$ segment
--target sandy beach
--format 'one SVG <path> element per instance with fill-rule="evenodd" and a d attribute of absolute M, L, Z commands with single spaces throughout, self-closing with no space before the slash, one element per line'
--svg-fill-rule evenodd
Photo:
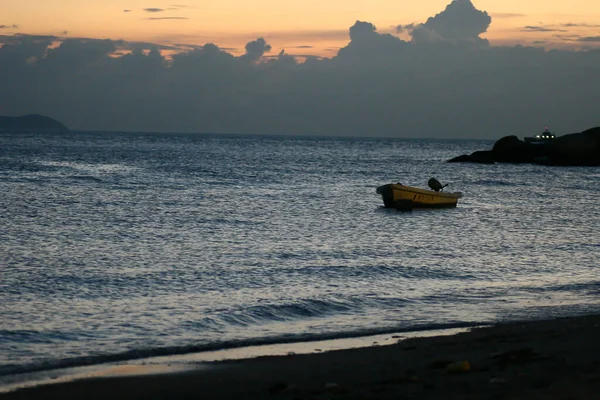
<path fill-rule="evenodd" d="M 211 367 L 193 372 L 114 378 L 98 378 L 24 389 L 0 395 L 7 399 L 189 399 L 404 399 L 600 399 L 600 316 L 587 316 L 478 328 L 457 335 L 407 339 L 391 345 L 309 354 L 293 354 L 213 363 Z"/>

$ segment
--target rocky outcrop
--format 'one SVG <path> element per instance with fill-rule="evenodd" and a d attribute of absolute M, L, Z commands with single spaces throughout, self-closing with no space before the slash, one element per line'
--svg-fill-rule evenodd
<path fill-rule="evenodd" d="M 600 166 L 600 126 L 580 133 L 565 135 L 541 144 L 534 144 L 523 141 L 513 135 L 504 137 L 495 142 L 492 150 L 478 151 L 468 155 L 462 155 L 448 160 L 448 162 L 468 162 L 489 164 L 497 162 L 502 163 L 530 163 L 546 165 L 585 166 Z"/>
<path fill-rule="evenodd" d="M 63 124 L 49 117 L 36 114 L 32 114 L 19 117 L 14 117 L 0 116 L 0 131 L 13 131 L 17 132 L 30 131 L 53 132 L 63 132 L 68 131 L 68 128 Z"/>
<path fill-rule="evenodd" d="M 540 164 L 572 166 L 600 166 L 600 127 L 596 127 L 580 133 L 566 135 L 558 138 L 547 145 L 546 154 L 548 160 L 540 160 Z"/>

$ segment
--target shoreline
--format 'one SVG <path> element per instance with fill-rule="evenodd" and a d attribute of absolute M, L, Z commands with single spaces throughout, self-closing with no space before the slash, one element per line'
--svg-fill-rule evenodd
<path fill-rule="evenodd" d="M 341 350 L 249 358 L 205 363 L 209 368 L 168 371 L 129 376 L 98 377 L 27 388 L 0 394 L 1 398 L 14 399 L 105 399 L 110 397 L 125 398 L 196 398 L 249 399 L 280 398 L 284 399 L 367 398 L 512 398 L 519 399 L 546 398 L 600 399 L 600 343 L 597 338 L 600 331 L 600 314 L 539 321 L 509 323 L 477 328 L 450 336 L 419 337 L 402 339 L 397 343 Z"/>
<path fill-rule="evenodd" d="M 430 336 L 436 332 L 470 329 L 475 327 L 493 324 L 491 321 L 477 322 L 433 323 L 404 327 L 368 329 L 346 332 L 329 332 L 317 334 L 301 334 L 295 335 L 285 334 L 281 336 L 243 339 L 194 345 L 138 349 L 113 354 L 85 355 L 26 365 L 13 365 L 6 370 L 0 369 L 0 391 L 2 391 L 3 377 L 29 374 L 44 373 L 50 371 L 91 367 L 110 364 L 118 364 L 143 360 L 167 357 L 187 357 L 195 354 L 228 353 L 242 353 L 247 349 L 285 346 L 294 347 L 289 351 L 295 351 L 297 347 L 311 346 L 311 343 L 335 343 L 328 346 L 328 350 L 358 347 L 355 343 L 347 346 L 338 346 L 337 343 L 350 342 L 364 342 L 371 338 L 378 338 L 394 335 L 409 337 L 418 336 Z M 249 358 L 262 355 L 272 355 L 259 353 L 256 355 L 242 356 L 235 354 L 233 358 Z M 215 359 L 205 359 L 199 356 L 199 361 L 215 361 Z M 360 347 L 365 347 L 365 343 L 361 343 Z"/>
<path fill-rule="evenodd" d="M 346 336 L 313 340 L 288 341 L 249 345 L 183 353 L 126 359 L 90 364 L 84 364 L 14 373 L 0 376 L 0 394 L 33 387 L 73 382 L 79 380 L 101 378 L 114 378 L 187 372 L 209 368 L 215 363 L 273 356 L 283 356 L 293 354 L 315 354 L 323 352 L 355 349 L 359 348 L 392 345 L 406 339 L 413 338 L 454 335 L 482 325 L 457 326 L 450 325 L 446 328 L 436 328 L 421 330 L 409 330 L 360 336 Z"/>

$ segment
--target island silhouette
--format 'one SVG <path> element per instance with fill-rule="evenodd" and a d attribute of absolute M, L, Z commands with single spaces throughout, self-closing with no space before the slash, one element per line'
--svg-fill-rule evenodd
<path fill-rule="evenodd" d="M 49 117 L 37 114 L 30 114 L 24 116 L 16 117 L 4 116 L 0 116 L 0 131 L 14 131 L 18 132 L 25 131 L 37 131 L 60 132 L 66 132 L 70 130 L 62 123 Z"/>

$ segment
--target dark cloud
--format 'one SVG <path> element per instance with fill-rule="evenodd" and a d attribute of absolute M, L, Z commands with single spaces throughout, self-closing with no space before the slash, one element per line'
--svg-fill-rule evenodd
<path fill-rule="evenodd" d="M 65 71 L 80 68 L 91 65 L 95 62 L 108 56 L 117 49 L 115 42 L 108 40 L 86 39 L 66 39 L 58 47 L 47 49 L 45 58 L 39 61 L 50 66 L 59 68 Z"/>
<path fill-rule="evenodd" d="M 372 24 L 368 22 L 356 21 L 355 25 L 350 28 L 350 40 L 361 40 L 370 36 L 376 35 L 376 27 Z"/>
<path fill-rule="evenodd" d="M 473 43 L 487 46 L 488 42 L 479 36 L 486 32 L 491 23 L 491 17 L 484 11 L 477 10 L 470 0 L 453 0 L 446 8 L 445 10 L 434 17 L 430 17 L 424 24 L 416 25 L 411 32 L 412 40 L 419 42 L 428 42 L 451 41 L 455 43 Z"/>
<path fill-rule="evenodd" d="M 177 43 L 172 45 L 178 47 L 176 48 L 185 49 L 199 49 L 203 48 L 203 45 L 190 44 L 182 43 Z"/>
<path fill-rule="evenodd" d="M 125 10 L 122 11 L 126 13 L 132 12 L 133 11 L 129 9 L 125 9 Z"/>
<path fill-rule="evenodd" d="M 27 73 L 28 68 L 33 63 L 44 58 L 48 48 L 57 38 L 53 36 L 37 36 L 19 34 L 15 35 L 0 35 L 0 68 L 3 72 L 0 76 L 0 87 L 5 79 L 8 89 L 17 84 L 26 85 Z M 7 100 L 0 92 L 0 109 L 2 109 L 2 102 Z M 11 76 L 13 78 L 8 78 L 7 74 Z M 18 92 L 13 95 L 18 96 Z"/>
<path fill-rule="evenodd" d="M 526 26 L 520 31 L 523 32 L 569 32 L 566 30 L 558 29 L 554 28 L 539 26 Z"/>
<path fill-rule="evenodd" d="M 258 38 L 257 40 L 247 43 L 245 47 L 246 54 L 239 58 L 253 62 L 257 62 L 263 55 L 271 50 L 271 45 L 267 44 L 264 38 Z"/>
<path fill-rule="evenodd" d="M 348 36 L 348 29 L 343 30 L 317 30 L 295 31 L 280 31 L 270 32 L 269 36 L 272 40 L 285 41 L 289 40 L 293 41 L 297 41 L 334 40 L 347 40 Z"/>
<path fill-rule="evenodd" d="M 59 37 L 52 35 L 39 35 L 17 34 L 13 35 L 0 35 L 0 43 L 18 44 L 22 45 L 33 42 L 38 43 L 48 43 L 49 41 L 61 39 Z"/>
<path fill-rule="evenodd" d="M 395 32 L 399 34 L 399 33 L 408 32 L 412 32 L 415 28 L 415 24 L 413 23 L 405 25 L 399 25 L 395 26 Z"/>
<path fill-rule="evenodd" d="M 503 19 L 514 18 L 524 17 L 526 16 L 525 14 L 511 13 L 493 13 L 489 15 L 493 18 Z"/>
<path fill-rule="evenodd" d="M 130 42 L 122 40 L 117 40 L 119 41 L 114 41 L 115 45 L 118 49 L 126 50 L 141 49 L 149 50 L 150 49 L 154 49 L 174 51 L 179 51 L 183 48 L 191 48 L 190 45 L 177 44 L 171 45 L 157 44 L 149 42 L 133 41 Z M 203 46 L 194 46 L 200 48 Z"/>
<path fill-rule="evenodd" d="M 15 29 L 19 28 L 19 26 L 15 24 L 11 24 L 13 25 L 0 25 L 0 29 Z"/>
<path fill-rule="evenodd" d="M 276 57 L 270 56 L 266 58 L 271 58 L 270 62 L 278 67 L 292 67 L 296 66 L 297 62 L 295 57 L 287 54 L 285 54 L 285 50 L 281 50 L 279 54 Z M 273 61 L 277 61 L 277 63 L 273 63 Z"/>
<path fill-rule="evenodd" d="M 321 56 L 316 56 L 313 54 L 294 54 L 293 58 L 294 57 L 297 60 L 302 60 L 311 59 L 318 60 L 322 60 L 325 58 Z"/>
<path fill-rule="evenodd" d="M 565 38 L 570 39 L 582 37 L 581 36 L 580 34 L 554 34 L 551 36 L 558 38 Z"/>
<path fill-rule="evenodd" d="M 595 36 L 593 37 L 582 37 L 578 39 L 576 39 L 580 42 L 600 42 L 600 36 Z"/>
<path fill-rule="evenodd" d="M 158 46 L 153 43 L 60 38 L 51 36 L 0 35 L 0 108 L 5 115 L 37 113 L 53 116 L 74 129 L 231 133 L 273 133 L 315 135 L 427 137 L 495 139 L 507 135 L 529 136 L 548 124 L 558 133 L 577 132 L 599 124 L 598 111 L 600 50 L 584 50 L 600 44 L 591 36 L 570 44 L 582 51 L 546 50 L 541 46 L 471 46 L 487 28 L 485 14 L 465 8 L 455 14 L 455 9 L 435 23 L 415 25 L 408 32 L 414 35 L 410 42 L 388 33 L 380 33 L 371 22 L 358 21 L 346 31 L 348 42 L 342 49 L 331 48 L 331 57 L 293 56 L 271 46 L 265 37 L 247 42 L 244 54 L 237 56 L 215 44 Z M 415 40 L 414 31 L 419 30 L 437 35 L 437 41 Z M 467 19 L 453 19 L 449 16 L 463 14 Z"/>
<path fill-rule="evenodd" d="M 382 58 L 395 57 L 401 53 L 404 47 L 408 43 L 388 33 L 382 34 L 378 33 L 376 28 L 373 24 L 363 21 L 356 21 L 354 25 L 350 28 L 349 37 L 350 35 L 350 42 L 346 47 L 339 49 L 337 57 L 348 61 L 353 60 L 358 63 L 369 62 L 367 63 L 379 62 L 376 60 Z"/>
<path fill-rule="evenodd" d="M 144 18 L 147 20 L 187 20 L 191 18 L 186 17 L 150 17 L 148 18 Z"/>
<path fill-rule="evenodd" d="M 310 49 L 314 47 L 315 46 L 307 45 L 297 45 L 299 46 L 294 46 L 294 48 L 303 49 Z"/>
<path fill-rule="evenodd" d="M 151 13 L 153 13 L 164 12 L 165 10 L 161 8 L 144 8 L 144 11 Z"/>
<path fill-rule="evenodd" d="M 583 23 L 563 23 L 565 24 L 561 24 L 561 26 L 566 27 L 579 27 L 592 28 L 596 28 L 600 27 L 600 25 L 596 25 Z"/>

